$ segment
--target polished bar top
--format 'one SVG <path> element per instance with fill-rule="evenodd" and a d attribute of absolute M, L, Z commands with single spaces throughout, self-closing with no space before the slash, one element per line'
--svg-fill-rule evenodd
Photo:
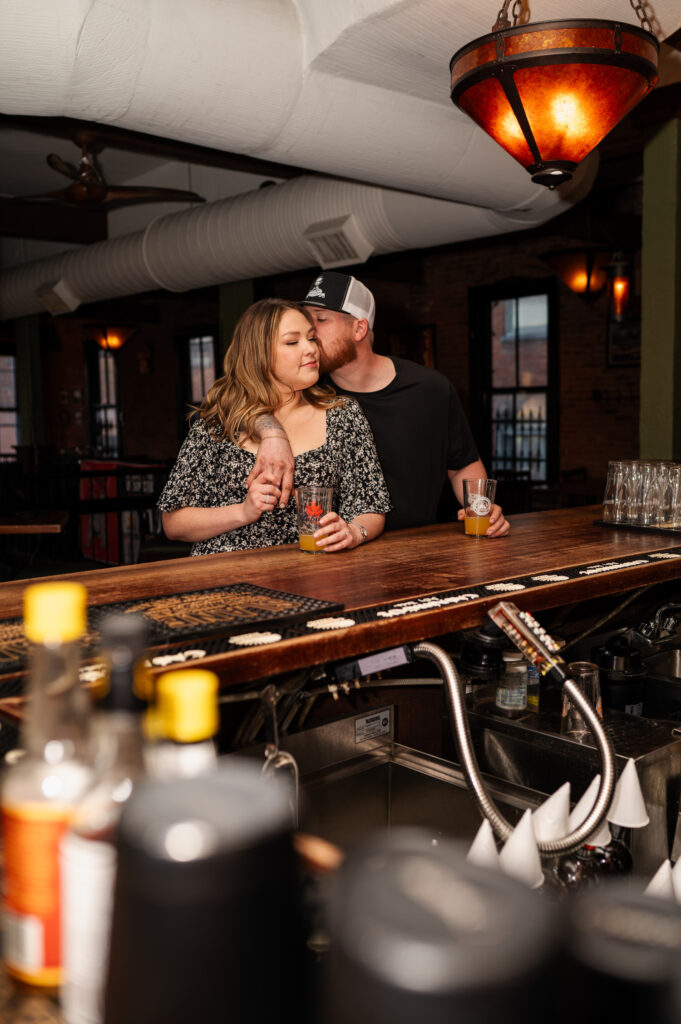
<path fill-rule="evenodd" d="M 555 574 L 568 567 L 637 561 L 637 556 L 677 549 L 681 556 L 681 535 L 594 526 L 602 507 L 592 506 L 511 516 L 511 534 L 504 539 L 465 537 L 462 522 L 388 533 L 368 545 L 334 555 L 310 555 L 291 545 L 98 570 L 68 576 L 87 585 L 90 603 L 95 605 L 245 582 L 300 595 L 344 603 L 346 613 L 466 587 L 479 587 L 521 576 Z M 594 571 L 575 579 L 543 582 L 519 593 L 495 591 L 463 604 L 417 611 L 408 615 L 361 622 L 344 629 L 289 638 L 265 647 L 239 649 L 211 656 L 201 663 L 219 673 L 223 686 L 234 685 L 304 666 L 362 654 L 459 630 L 482 622 L 487 608 L 504 596 L 530 612 L 679 577 L 681 560 L 662 558 L 626 567 Z M 24 581 L 0 584 L 0 619 L 20 615 Z"/>
<path fill-rule="evenodd" d="M 56 534 L 61 533 L 68 519 L 68 511 L 58 511 L 26 512 L 13 516 L 0 518 L 0 534 L 4 535 L 11 534 Z"/>

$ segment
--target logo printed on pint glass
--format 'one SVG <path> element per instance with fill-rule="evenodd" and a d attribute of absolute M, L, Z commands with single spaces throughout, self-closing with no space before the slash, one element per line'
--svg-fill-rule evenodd
<path fill-rule="evenodd" d="M 489 514 L 491 507 L 491 500 L 483 495 L 476 495 L 470 496 L 469 503 L 471 509 L 475 515 L 481 516 L 485 516 Z"/>
<path fill-rule="evenodd" d="M 323 509 L 319 504 L 315 502 L 310 502 L 305 507 L 306 514 L 312 519 L 316 519 L 320 517 L 323 513 Z"/>

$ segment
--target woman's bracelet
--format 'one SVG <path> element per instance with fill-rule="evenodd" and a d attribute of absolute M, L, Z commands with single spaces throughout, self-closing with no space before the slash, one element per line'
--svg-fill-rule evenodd
<path fill-rule="evenodd" d="M 365 527 L 354 521 L 348 524 L 348 528 L 356 527 L 359 532 L 359 538 L 357 546 L 359 546 L 364 543 L 368 541 L 368 534 Z"/>

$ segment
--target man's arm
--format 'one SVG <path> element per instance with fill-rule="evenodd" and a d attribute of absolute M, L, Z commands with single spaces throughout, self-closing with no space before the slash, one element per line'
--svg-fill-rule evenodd
<path fill-rule="evenodd" d="M 283 508 L 288 502 L 293 488 L 294 478 L 294 458 L 286 431 L 273 414 L 263 414 L 255 420 L 256 439 L 259 445 L 255 464 L 245 483 L 248 489 L 261 474 L 265 474 L 281 488 L 281 496 L 278 503 Z"/>
<path fill-rule="evenodd" d="M 482 461 L 478 460 L 458 470 L 448 470 L 448 476 L 455 495 L 459 503 L 463 506 L 463 479 L 487 479 L 487 473 Z M 510 530 L 510 525 L 503 515 L 501 507 L 496 504 L 492 506 L 490 517 L 490 527 L 486 535 L 493 537 L 505 536 Z M 465 511 L 462 507 L 459 511 L 457 518 L 462 521 L 465 516 Z"/>

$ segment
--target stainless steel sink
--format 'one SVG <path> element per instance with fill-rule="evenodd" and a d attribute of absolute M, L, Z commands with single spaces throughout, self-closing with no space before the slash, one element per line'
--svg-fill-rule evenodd
<path fill-rule="evenodd" d="M 681 649 L 670 649 L 655 653 L 645 659 L 645 664 L 647 671 L 650 676 L 661 677 L 673 679 L 681 679 Z"/>
<path fill-rule="evenodd" d="M 300 775 L 300 828 L 346 848 L 377 829 L 411 826 L 427 830 L 435 841 L 444 836 L 470 844 L 482 819 L 458 763 L 404 746 L 394 739 L 395 708 L 388 706 L 282 737 L 280 745 L 296 759 Z M 530 715 L 518 720 L 503 720 L 479 710 L 468 714 L 478 760 L 489 794 L 510 823 L 515 824 L 526 808 L 533 809 L 566 780 L 571 781 L 574 800 L 582 793 L 601 764 L 595 747 L 566 739 L 556 731 L 552 715 Z M 672 722 L 655 722 L 618 712 L 608 712 L 607 722 L 620 770 L 630 757 L 634 759 L 650 819 L 648 827 L 634 830 L 631 839 L 636 872 L 651 878 L 664 858 L 681 859 L 681 818 L 679 811 L 681 768 L 681 740 L 672 732 Z M 232 756 L 264 757 L 261 745 Z M 671 689 L 674 680 L 661 680 L 659 685 Z"/>

